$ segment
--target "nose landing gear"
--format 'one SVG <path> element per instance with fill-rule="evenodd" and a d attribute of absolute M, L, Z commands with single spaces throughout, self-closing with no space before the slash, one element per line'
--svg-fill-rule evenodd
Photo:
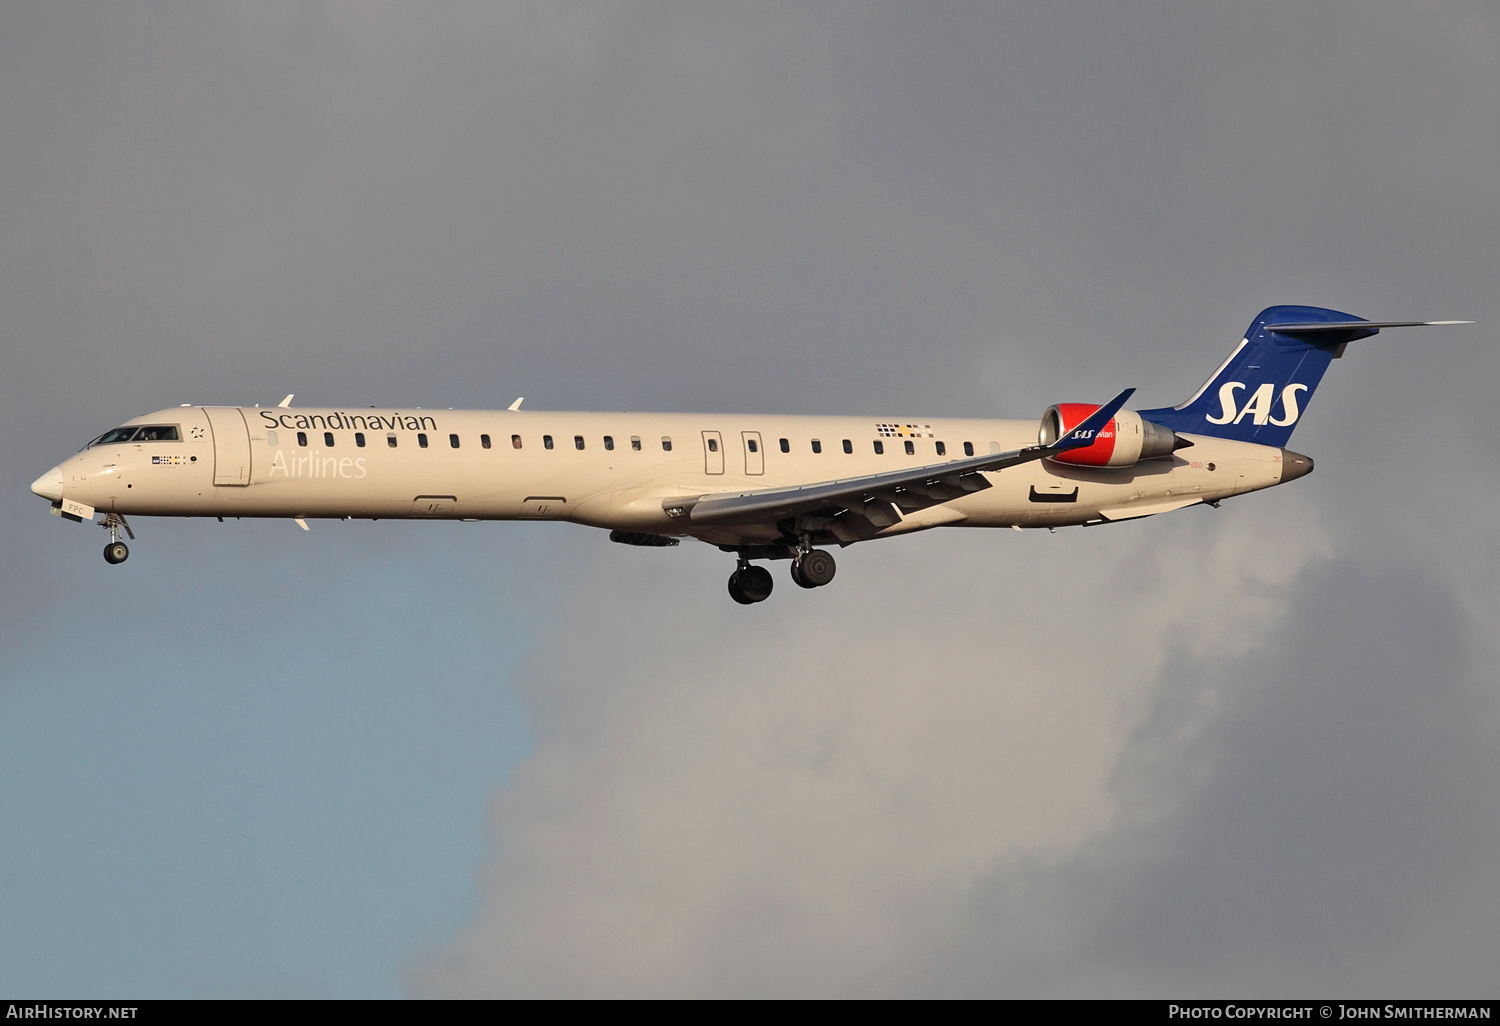
<path fill-rule="evenodd" d="M 136 540 L 133 531 L 122 514 L 106 513 L 100 525 L 110 532 L 111 542 L 104 548 L 103 557 L 109 564 L 114 565 L 124 562 L 128 558 L 129 552 L 128 546 L 121 540 L 121 530 L 132 540 Z"/>
<path fill-rule="evenodd" d="M 773 589 L 773 581 L 771 575 L 765 568 L 752 565 L 746 561 L 741 560 L 736 570 L 728 580 L 729 595 L 738 603 L 747 605 L 763 601 L 770 596 Z"/>

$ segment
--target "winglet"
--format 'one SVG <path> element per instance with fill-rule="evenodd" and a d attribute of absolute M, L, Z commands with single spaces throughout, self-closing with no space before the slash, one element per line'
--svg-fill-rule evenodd
<path fill-rule="evenodd" d="M 506 408 L 510 411 L 519 411 L 524 400 L 524 397 L 519 397 Z"/>
<path fill-rule="evenodd" d="M 291 401 L 293 398 L 294 394 L 289 394 L 278 404 L 278 408 L 289 408 Z"/>
<path fill-rule="evenodd" d="M 1126 388 L 1063 436 L 1046 448 L 1050 451 L 1058 452 L 1092 445 L 1098 432 L 1110 422 L 1134 392 L 1135 388 Z"/>

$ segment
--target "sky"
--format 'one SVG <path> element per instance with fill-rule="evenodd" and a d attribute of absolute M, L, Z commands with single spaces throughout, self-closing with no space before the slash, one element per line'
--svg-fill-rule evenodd
<path fill-rule="evenodd" d="M 1481 1 L 1293 3 L 612 3 L 8 4 L 0 12 L 0 537 L 0 991 L 12 997 L 997 996 L 1470 995 L 1492 991 L 1500 940 L 1497 660 L 1500 470 L 1489 436 L 1500 307 L 1500 9 Z M 102 531 L 51 517 L 28 483 L 111 425 L 180 402 L 502 408 L 523 394 L 529 408 L 1022 417 L 1137 386 L 1141 409 L 1186 399 L 1267 305 L 1320 305 L 1375 319 L 1473 318 L 1474 327 L 1382 332 L 1333 365 L 1292 442 L 1318 469 L 1289 487 L 1094 531 L 935 531 L 840 552 L 838 580 L 815 593 L 785 586 L 754 608 L 728 600 L 729 558 L 705 545 L 637 551 L 577 525 L 138 520 L 129 563 L 106 566 Z"/>

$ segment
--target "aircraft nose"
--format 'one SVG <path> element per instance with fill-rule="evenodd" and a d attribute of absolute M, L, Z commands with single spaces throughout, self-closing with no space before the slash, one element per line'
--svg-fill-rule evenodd
<path fill-rule="evenodd" d="M 31 489 L 35 494 L 55 502 L 62 501 L 63 476 L 59 467 L 54 467 L 31 484 Z"/>

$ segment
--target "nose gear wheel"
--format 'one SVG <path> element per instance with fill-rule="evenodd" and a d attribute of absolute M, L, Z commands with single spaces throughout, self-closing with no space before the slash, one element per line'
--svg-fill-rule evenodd
<path fill-rule="evenodd" d="M 104 549 L 104 559 L 112 565 L 122 563 L 128 558 L 129 552 L 128 546 L 120 539 L 122 530 L 131 540 L 135 540 L 134 533 L 124 515 L 112 512 L 105 514 L 100 526 L 110 533 L 111 541 Z"/>

